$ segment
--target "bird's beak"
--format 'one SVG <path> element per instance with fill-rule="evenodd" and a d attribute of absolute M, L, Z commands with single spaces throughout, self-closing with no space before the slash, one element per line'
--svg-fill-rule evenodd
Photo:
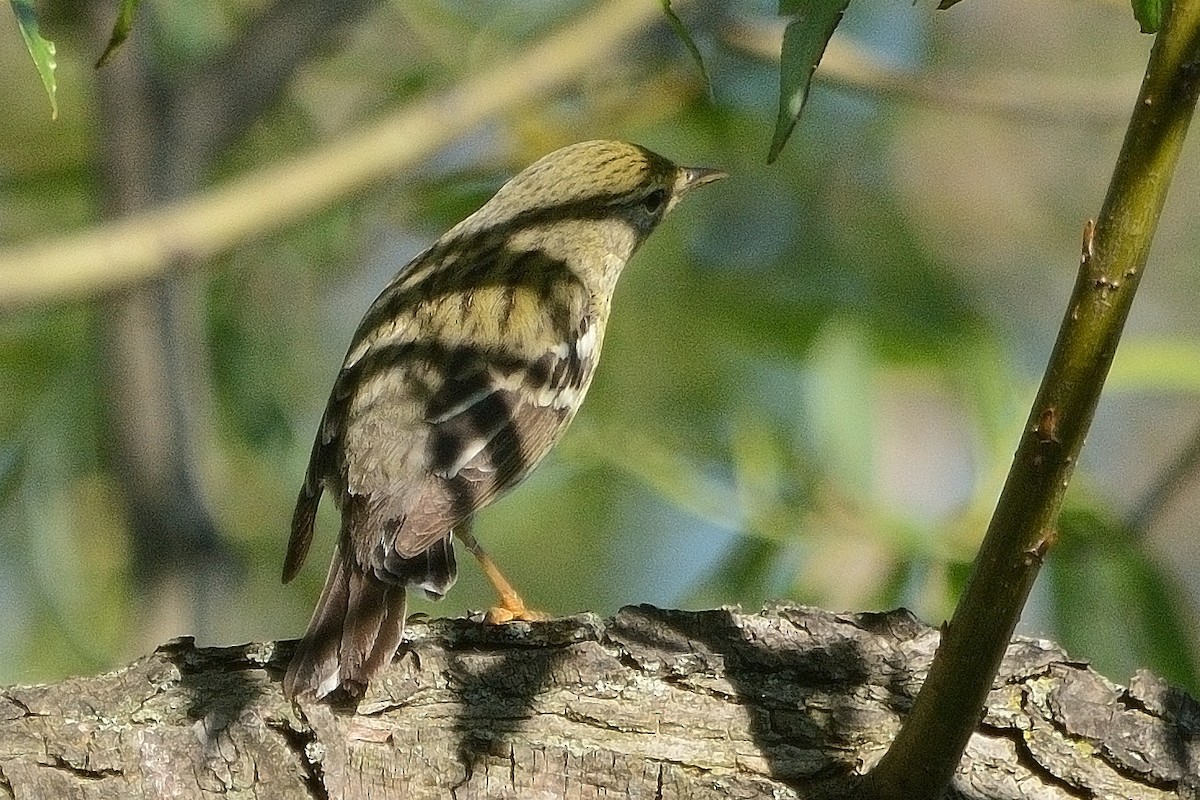
<path fill-rule="evenodd" d="M 677 194 L 681 195 L 696 187 L 729 177 L 728 173 L 718 169 L 691 167 L 686 167 L 681 170 L 681 177 L 678 183 Z"/>

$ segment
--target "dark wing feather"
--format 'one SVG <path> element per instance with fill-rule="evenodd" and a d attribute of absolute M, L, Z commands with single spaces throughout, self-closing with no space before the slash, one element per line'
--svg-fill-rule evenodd
<path fill-rule="evenodd" d="M 405 622 L 406 602 L 405 586 L 382 582 L 363 572 L 343 550 L 344 534 L 334 554 L 324 588 L 304 637 L 298 642 L 285 674 L 283 685 L 287 697 L 308 696 L 322 698 L 340 686 L 356 697 L 389 664 L 401 641 Z M 362 502 L 352 500 L 344 510 L 343 535 L 347 526 L 361 524 Z"/>
<path fill-rule="evenodd" d="M 586 316 L 573 325 L 554 350 L 515 366 L 510 359 L 481 360 L 471 369 L 463 369 L 451 380 L 446 380 L 427 404 L 427 471 L 409 507 L 407 519 L 391 543 L 391 549 L 404 556 L 420 552 L 462 520 L 519 483 L 547 454 L 573 416 L 588 386 L 594 368 L 593 323 Z M 582 358 L 580 340 L 590 352 Z"/>
<path fill-rule="evenodd" d="M 295 577 L 305 560 L 310 547 L 317 513 L 323 489 L 321 474 L 325 449 L 322 432 L 318 431 L 303 484 L 299 494 L 293 516 L 282 576 L 282 581 L 287 584 Z"/>
<path fill-rule="evenodd" d="M 326 481 L 334 471 L 335 452 L 340 446 L 338 439 L 339 421 L 344 413 L 345 402 L 349 393 L 346 384 L 348 377 L 347 370 L 343 369 L 336 380 L 316 434 L 305 476 L 293 514 L 290 536 L 285 557 L 282 580 L 286 584 L 293 579 L 305 561 L 311 544 L 318 509 Z"/>

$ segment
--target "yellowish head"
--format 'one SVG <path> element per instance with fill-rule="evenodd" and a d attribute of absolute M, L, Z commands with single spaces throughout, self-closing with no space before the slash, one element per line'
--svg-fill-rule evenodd
<path fill-rule="evenodd" d="M 678 167 L 667 159 L 639 145 L 616 141 L 594 140 L 569 145 L 546 155 L 511 179 L 470 220 L 472 228 L 522 221 L 523 216 L 540 221 L 550 217 L 585 217 L 622 216 L 645 235 L 673 207 L 681 196 L 693 187 L 725 177 L 725 173 L 715 170 Z"/>

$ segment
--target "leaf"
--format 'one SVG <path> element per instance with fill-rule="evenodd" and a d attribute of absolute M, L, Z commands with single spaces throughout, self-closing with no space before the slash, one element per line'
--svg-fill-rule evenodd
<path fill-rule="evenodd" d="M 22 35 L 36 67 L 40 75 L 49 99 L 52 111 L 52 119 L 57 119 L 56 80 L 55 75 L 56 63 L 55 56 L 56 52 L 54 43 L 40 37 L 36 14 L 30 0 L 10 0 Z"/>
<path fill-rule="evenodd" d="M 697 66 L 711 99 L 713 90 L 711 81 L 696 43 L 683 23 L 671 7 L 671 0 L 660 0 L 663 11 L 672 29 L 686 47 Z"/>
<path fill-rule="evenodd" d="M 805 476 L 802 466 L 794 462 L 793 449 L 783 441 L 782 432 L 758 415 L 741 414 L 735 421 L 731 437 L 731 450 L 735 495 L 744 520 L 744 534 L 783 544 L 795 539 L 803 509 L 811 505 L 808 487 L 801 484 Z"/>
<path fill-rule="evenodd" d="M 864 498 L 872 495 L 877 478 L 875 429 L 877 422 L 876 382 L 879 368 L 859 321 L 849 318 L 838 318 L 827 322 L 812 346 L 799 400 L 806 417 L 805 434 L 813 444 L 813 452 L 821 465 L 821 470 L 834 478 L 838 485 L 857 492 Z"/>
<path fill-rule="evenodd" d="M 1163 14 L 1164 0 L 1132 0 L 1132 7 L 1135 18 L 1139 24 L 1142 33 L 1157 33 L 1161 26 Z"/>
<path fill-rule="evenodd" d="M 794 16 L 785 29 L 781 52 L 779 111 L 774 134 L 767 160 L 770 164 L 776 159 L 793 130 L 806 101 L 813 73 L 823 54 L 827 44 L 842 17 L 850 0 L 780 0 L 780 14 Z"/>
<path fill-rule="evenodd" d="M 137 8 L 141 0 L 121 0 L 121 6 L 108 43 L 105 49 L 95 64 L 95 68 L 101 68 L 123 43 L 127 38 L 132 27 Z"/>

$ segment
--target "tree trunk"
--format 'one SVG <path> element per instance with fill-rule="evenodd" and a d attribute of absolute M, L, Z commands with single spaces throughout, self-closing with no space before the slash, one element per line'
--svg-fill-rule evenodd
<path fill-rule="evenodd" d="M 291 643 L 196 649 L 190 640 L 177 640 L 114 674 L 0 691 L 0 798 L 406 798 L 782 798 L 853 797 L 856 777 L 878 761 L 918 689 L 940 637 L 906 613 L 839 615 L 804 607 L 776 606 L 754 615 L 732 610 L 682 612 L 630 606 L 606 622 L 590 614 L 547 622 L 489 627 L 466 619 L 411 623 L 407 644 L 388 673 L 355 707 L 286 703 L 279 689 Z M 1019 639 L 1012 644 L 948 797 L 961 798 L 1195 798 L 1200 796 L 1200 703 L 1147 674 L 1138 674 L 1127 690 L 1114 685 L 1046 641 Z"/>

